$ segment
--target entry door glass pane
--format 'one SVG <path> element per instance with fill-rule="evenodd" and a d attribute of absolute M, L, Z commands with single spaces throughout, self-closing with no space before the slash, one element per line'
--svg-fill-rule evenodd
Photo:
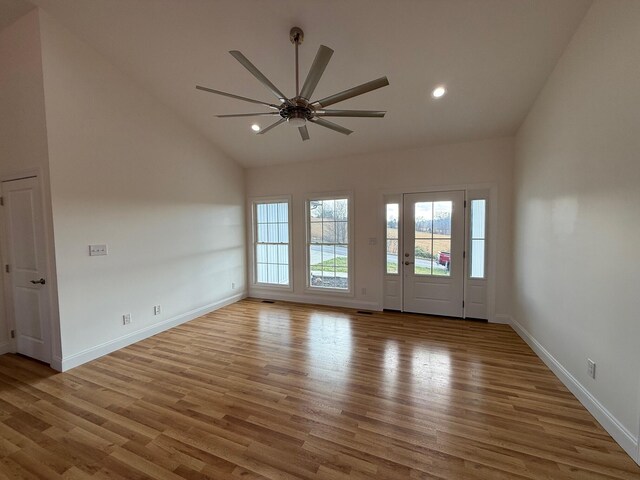
<path fill-rule="evenodd" d="M 386 274 L 398 274 L 398 246 L 399 239 L 398 232 L 399 210 L 399 203 L 391 203 L 386 205 Z"/>
<path fill-rule="evenodd" d="M 450 276 L 451 254 L 451 218 L 453 201 L 441 201 L 439 202 L 416 202 L 414 210 L 414 222 L 415 226 L 414 239 L 415 243 L 414 256 L 414 275 L 427 275 Z"/>

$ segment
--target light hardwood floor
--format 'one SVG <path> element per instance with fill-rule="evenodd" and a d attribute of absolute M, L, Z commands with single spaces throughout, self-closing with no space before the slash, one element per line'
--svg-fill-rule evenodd
<path fill-rule="evenodd" d="M 201 479 L 450 479 L 640 479 L 640 469 L 508 326 L 389 313 L 361 315 L 352 310 L 245 300 L 60 375 L 33 361 L 14 355 L 0 356 L 0 478 Z"/>

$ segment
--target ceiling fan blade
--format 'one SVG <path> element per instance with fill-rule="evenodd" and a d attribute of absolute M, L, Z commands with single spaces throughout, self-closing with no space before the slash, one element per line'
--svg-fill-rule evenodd
<path fill-rule="evenodd" d="M 221 118 L 242 117 L 263 116 L 280 116 L 279 112 L 263 112 L 261 113 L 257 113 L 235 114 L 228 114 L 216 115 L 216 117 Z"/>
<path fill-rule="evenodd" d="M 281 119 L 267 127 L 256 133 L 258 134 L 264 134 L 286 121 L 286 119 L 285 118 L 281 118 Z"/>
<path fill-rule="evenodd" d="M 283 103 L 290 103 L 286 96 L 257 69 L 241 52 L 237 51 L 230 51 L 229 53 L 235 58 L 277 98 Z"/>
<path fill-rule="evenodd" d="M 322 126 L 333 130 L 346 135 L 353 133 L 353 131 L 329 121 L 321 118 L 310 118 L 309 121 Z"/>
<path fill-rule="evenodd" d="M 306 125 L 303 126 L 298 128 L 299 131 L 303 141 L 309 140 L 310 138 L 307 127 Z"/>
<path fill-rule="evenodd" d="M 362 117 L 383 118 L 387 111 L 379 111 L 357 110 L 316 110 L 314 115 L 321 117 Z"/>
<path fill-rule="evenodd" d="M 279 107 L 275 105 L 260 101 L 240 96 L 233 94 L 220 91 L 198 85 L 196 85 L 196 89 L 232 98 L 249 102 L 266 106 L 270 108 L 279 109 Z"/>
<path fill-rule="evenodd" d="M 299 95 L 308 101 L 313 93 L 334 51 L 326 46 L 322 45 L 319 48 Z"/>
<path fill-rule="evenodd" d="M 361 95 L 382 87 L 390 85 L 386 76 L 355 87 L 311 103 L 314 108 L 319 107 L 323 108 L 348 99 L 357 96 Z"/>

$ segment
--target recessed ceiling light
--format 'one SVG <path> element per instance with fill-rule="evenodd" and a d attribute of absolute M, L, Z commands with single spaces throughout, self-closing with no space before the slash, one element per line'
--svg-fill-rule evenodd
<path fill-rule="evenodd" d="M 443 85 L 438 85 L 440 86 L 435 87 L 433 91 L 432 92 L 432 97 L 437 99 L 442 97 L 446 94 L 447 90 L 446 89 Z"/>
<path fill-rule="evenodd" d="M 256 132 L 259 132 L 261 128 L 260 127 L 258 124 L 253 124 L 251 127 L 252 130 Z"/>

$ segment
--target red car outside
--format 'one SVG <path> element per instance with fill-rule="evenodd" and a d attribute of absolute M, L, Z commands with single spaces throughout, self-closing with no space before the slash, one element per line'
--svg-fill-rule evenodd
<path fill-rule="evenodd" d="M 450 265 L 450 252 L 439 252 L 437 258 L 437 262 L 438 264 L 443 265 L 448 269 Z"/>

